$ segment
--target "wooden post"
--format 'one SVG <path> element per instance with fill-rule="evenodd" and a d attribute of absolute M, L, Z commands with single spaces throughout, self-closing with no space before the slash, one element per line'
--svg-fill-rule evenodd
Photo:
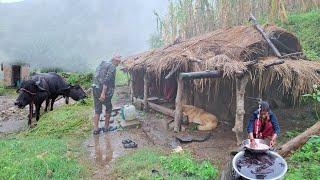
<path fill-rule="evenodd" d="M 130 92 L 130 99 L 132 103 L 134 100 L 134 96 L 133 81 L 133 77 L 131 73 L 130 74 L 129 84 Z"/>
<path fill-rule="evenodd" d="M 145 71 L 144 78 L 144 100 L 143 98 L 144 104 L 143 102 L 144 106 L 144 110 L 147 111 L 149 110 L 148 105 L 148 99 L 147 101 L 148 97 L 149 87 L 149 82 L 148 77 L 146 72 Z"/>
<path fill-rule="evenodd" d="M 184 90 L 183 86 L 183 82 L 182 78 L 178 78 L 177 82 L 178 84 L 176 99 L 175 108 L 174 126 L 174 130 L 175 132 L 179 132 L 181 128 L 182 112 L 182 100 L 183 88 Z"/>
<path fill-rule="evenodd" d="M 241 78 L 237 78 L 236 81 L 236 110 L 235 125 L 233 129 L 232 130 L 236 133 L 237 143 L 238 144 L 240 144 L 242 141 L 241 135 L 243 131 L 243 123 L 245 111 L 244 106 L 244 96 L 247 83 L 248 83 L 249 77 L 250 76 L 246 75 Z"/>

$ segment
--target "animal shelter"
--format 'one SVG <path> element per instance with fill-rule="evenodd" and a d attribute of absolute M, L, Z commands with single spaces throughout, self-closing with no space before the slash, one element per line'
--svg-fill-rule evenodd
<path fill-rule="evenodd" d="M 281 28 L 271 25 L 260 26 L 256 25 L 238 26 L 221 29 L 205 34 L 133 56 L 127 57 L 124 63 L 131 77 L 130 86 L 132 99 L 143 103 L 145 109 L 151 108 L 170 116 L 174 117 L 174 130 L 179 132 L 183 118 L 182 109 L 183 104 L 196 106 L 217 116 L 220 121 L 226 121 L 234 125 L 233 132 L 243 132 L 243 120 L 246 113 L 251 113 L 252 109 L 257 107 L 257 103 L 247 97 L 258 97 L 269 102 L 273 108 L 293 107 L 299 104 L 302 94 L 312 92 L 314 84 L 320 84 L 320 63 L 305 59 L 300 43 L 295 35 Z"/>
<path fill-rule="evenodd" d="M 21 81 L 29 78 L 29 74 L 30 66 L 26 64 L 14 64 L 16 63 L 10 64 L 2 63 L 1 66 L 1 70 L 3 73 L 3 80 L 4 86 L 9 87 L 17 87 L 20 85 Z"/>

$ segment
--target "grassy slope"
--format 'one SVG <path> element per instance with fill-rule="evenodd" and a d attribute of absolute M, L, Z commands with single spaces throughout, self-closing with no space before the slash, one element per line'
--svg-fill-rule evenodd
<path fill-rule="evenodd" d="M 320 58 L 320 29 L 319 31 L 320 23 L 320 10 L 315 10 L 307 13 L 295 14 L 289 14 L 288 18 L 289 22 L 288 24 L 284 24 L 279 22 L 276 24 L 290 31 L 295 33 L 299 39 L 304 50 L 304 52 L 307 56 L 309 58 L 315 60 L 319 60 Z"/>
<path fill-rule="evenodd" d="M 319 180 L 320 178 L 320 136 L 316 136 L 312 138 L 301 148 L 301 149 L 296 152 L 289 158 L 288 162 L 289 170 L 286 176 L 286 180 L 299 180 L 303 179 L 314 180 Z"/>
<path fill-rule="evenodd" d="M 0 179 L 46 179 L 50 178 L 57 179 L 79 179 L 87 176 L 88 171 L 84 164 L 79 162 L 81 154 L 83 153 L 80 147 L 80 143 L 85 136 L 87 135 L 91 128 L 90 118 L 91 112 L 87 109 L 91 109 L 92 103 L 84 104 L 77 103 L 77 104 L 56 108 L 55 111 L 45 114 L 41 118 L 36 128 L 5 139 L 0 139 Z"/>
<path fill-rule="evenodd" d="M 80 161 L 83 156 L 83 151 L 80 147 L 80 143 L 86 138 L 91 129 L 92 100 L 88 99 L 87 104 L 77 103 L 73 105 L 58 107 L 52 112 L 43 114 L 36 128 L 4 139 L 0 139 L 0 179 L 47 179 L 51 178 L 56 179 L 73 179 L 86 178 L 88 175 L 88 167 Z M 69 81 L 73 83 L 78 83 L 86 88 L 90 87 L 92 80 L 92 73 L 86 73 L 82 74 L 76 73 L 71 73 Z M 117 86 L 126 84 L 128 77 L 122 72 L 118 70 L 116 80 Z M 13 95 L 15 90 L 11 89 L 6 89 L 0 86 L 0 95 Z"/>

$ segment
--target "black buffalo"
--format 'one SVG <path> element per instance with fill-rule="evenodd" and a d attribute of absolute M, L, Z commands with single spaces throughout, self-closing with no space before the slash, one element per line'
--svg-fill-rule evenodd
<path fill-rule="evenodd" d="M 62 77 L 55 73 L 42 73 L 40 74 L 34 74 L 30 80 L 24 81 L 22 82 L 20 87 L 17 91 L 19 95 L 15 103 L 19 108 L 23 108 L 29 104 L 29 118 L 28 125 L 31 125 L 31 121 L 33 114 L 33 104 L 35 105 L 36 109 L 35 113 L 37 122 L 39 120 L 40 112 L 40 108 L 43 102 L 46 101 L 46 106 L 45 111 L 46 111 L 51 99 L 51 106 L 50 110 L 53 110 L 53 105 L 57 97 L 60 95 L 64 96 L 68 100 L 68 96 L 77 101 L 86 98 L 86 95 L 82 88 L 78 85 L 73 86 L 65 82 Z"/>
<path fill-rule="evenodd" d="M 29 105 L 29 115 L 28 124 L 30 127 L 33 114 L 33 104 L 35 105 L 36 109 L 35 113 L 37 122 L 39 120 L 41 104 L 50 97 L 49 87 L 47 82 L 46 82 L 44 78 L 36 77 L 31 77 L 31 79 L 22 82 L 19 89 L 16 91 L 20 94 L 19 95 L 15 103 L 15 105 L 22 109 L 23 108 L 28 105 Z"/>
<path fill-rule="evenodd" d="M 41 73 L 33 75 L 36 77 L 43 78 L 48 82 L 48 84 L 50 93 L 50 97 L 46 100 L 46 105 L 45 110 L 46 112 L 50 102 L 51 100 L 51 105 L 50 109 L 52 112 L 54 103 L 58 96 L 62 96 L 66 98 L 66 104 L 68 104 L 69 97 L 76 101 L 82 100 L 82 99 L 86 98 L 86 94 L 82 88 L 78 85 L 73 85 L 66 83 L 64 79 L 59 75 L 55 73 L 51 72 L 52 73 Z"/>

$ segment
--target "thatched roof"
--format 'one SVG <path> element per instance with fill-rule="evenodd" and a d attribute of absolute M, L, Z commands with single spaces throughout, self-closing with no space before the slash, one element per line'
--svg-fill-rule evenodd
<path fill-rule="evenodd" d="M 252 26 L 237 26 L 234 27 L 222 29 L 187 40 L 161 48 L 129 57 L 125 61 L 125 66 L 132 72 L 137 71 L 150 73 L 154 74 L 157 78 L 161 79 L 163 75 L 167 73 L 178 64 L 180 64 L 179 72 L 189 72 L 209 70 L 219 70 L 223 71 L 225 77 L 234 77 L 238 72 L 249 71 L 253 81 L 259 81 L 258 83 L 267 86 L 271 84 L 274 80 L 278 80 L 282 81 L 283 91 L 288 93 L 290 90 L 296 98 L 300 94 L 311 90 L 313 84 L 320 84 L 320 78 L 318 73 L 320 69 L 320 63 L 306 60 L 286 58 L 285 63 L 265 69 L 263 65 L 279 59 L 274 55 L 260 33 Z M 300 44 L 297 38 L 291 33 L 281 28 L 271 25 L 266 25 L 264 29 L 282 54 L 297 52 L 302 52 Z M 259 59 L 259 63 L 248 69 L 245 62 Z M 199 63 L 194 62 L 196 60 L 203 61 Z M 259 78 L 261 74 L 264 78 Z"/>

